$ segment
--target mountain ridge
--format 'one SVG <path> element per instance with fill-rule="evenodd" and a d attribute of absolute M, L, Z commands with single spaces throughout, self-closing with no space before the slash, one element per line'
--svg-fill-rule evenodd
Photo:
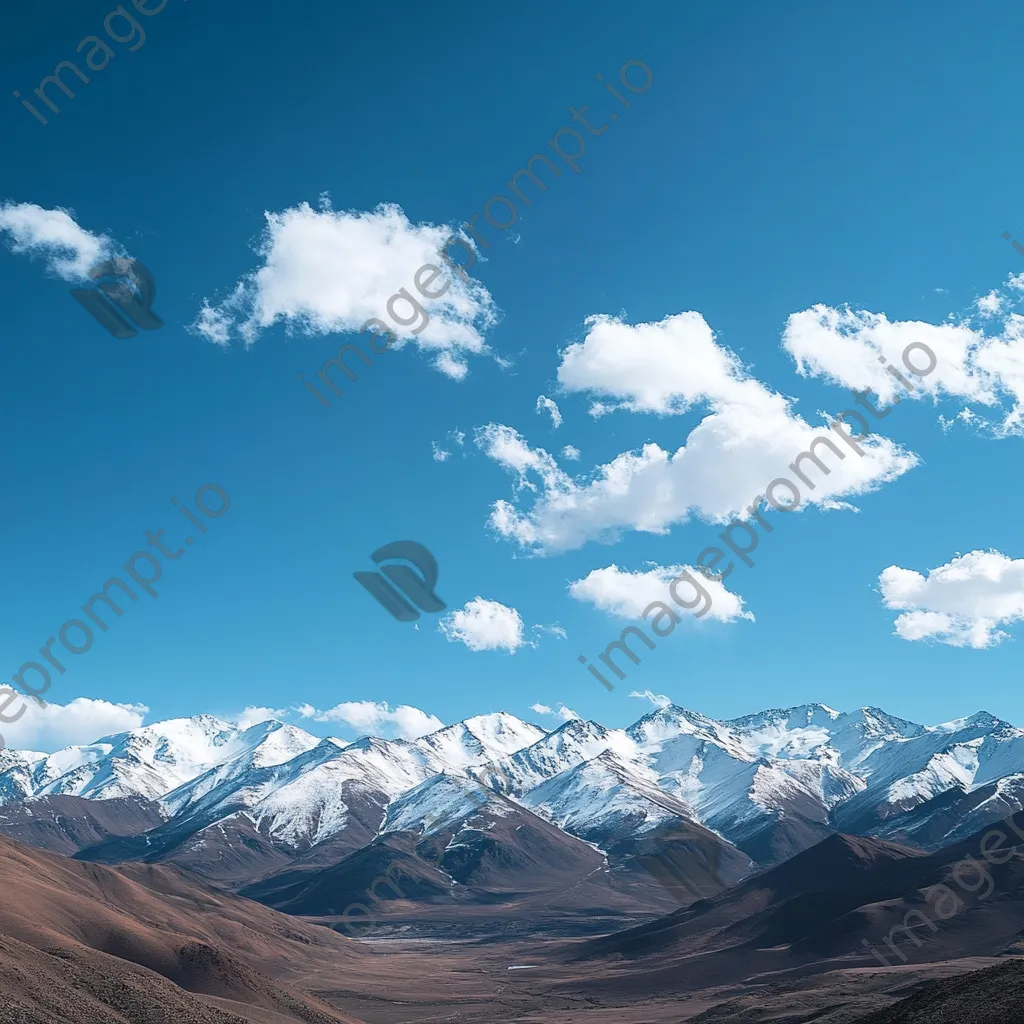
<path fill-rule="evenodd" d="M 133 860 L 175 862 L 230 886 L 247 886 L 295 866 L 310 871 L 326 869 L 379 839 L 398 832 L 423 839 L 440 828 L 451 835 L 469 834 L 485 809 L 494 828 L 505 807 L 538 836 L 536 818 L 602 853 L 608 884 L 667 844 L 684 860 L 700 846 L 700 863 L 728 863 L 732 882 L 743 863 L 768 868 L 844 830 L 933 850 L 1022 806 L 1024 799 L 1024 731 L 983 710 L 939 725 L 920 725 L 871 706 L 845 712 L 814 702 L 721 720 L 671 704 L 653 709 L 623 729 L 576 717 L 548 731 L 503 710 L 476 715 L 413 740 L 322 738 L 274 718 L 245 728 L 207 714 L 159 722 L 51 753 L 4 750 L 0 759 L 0 832 L 105 864 Z M 119 800 L 132 802 L 131 825 L 115 829 L 100 804 Z M 502 856 L 511 862 L 524 856 L 511 837 Z M 700 842 L 662 840 L 674 830 Z M 970 815 L 967 824 L 956 821 L 956 808 Z M 697 863 L 676 865 L 677 876 Z"/>

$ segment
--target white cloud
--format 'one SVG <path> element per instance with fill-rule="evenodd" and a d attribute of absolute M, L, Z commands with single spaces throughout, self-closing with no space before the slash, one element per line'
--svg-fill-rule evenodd
<path fill-rule="evenodd" d="M 466 434 L 457 428 L 448 433 L 448 437 L 457 445 L 461 447 L 464 445 Z"/>
<path fill-rule="evenodd" d="M 135 703 L 115 703 L 97 699 L 77 697 L 65 705 L 48 703 L 41 709 L 34 700 L 26 699 L 24 712 L 15 722 L 1 726 L 7 747 L 51 752 L 70 745 L 93 743 L 101 737 L 140 727 L 149 709 L 146 705 Z M 13 701 L 4 711 L 7 716 L 17 714 L 22 705 Z"/>
<path fill-rule="evenodd" d="M 1012 559 L 995 550 L 976 550 L 954 558 L 948 563 L 927 571 L 927 576 L 894 565 L 886 568 L 878 578 L 885 607 L 904 612 L 895 621 L 895 633 L 906 641 L 933 640 L 952 646 L 982 649 L 996 645 L 1009 635 L 997 627 L 1024 619 L 1024 559 Z"/>
<path fill-rule="evenodd" d="M 7 203 L 0 205 L 0 231 L 6 231 L 10 237 L 8 244 L 13 252 L 44 257 L 49 270 L 68 282 L 88 279 L 89 270 L 103 259 L 117 255 L 120 251 L 113 241 L 105 235 L 93 233 L 79 226 L 69 211 L 62 208 L 45 209 L 33 203 Z"/>
<path fill-rule="evenodd" d="M 563 447 L 561 454 L 566 460 L 573 461 L 577 461 L 580 459 L 581 453 L 579 449 L 571 445 L 567 445 Z"/>
<path fill-rule="evenodd" d="M 329 709 L 320 711 L 307 704 L 299 706 L 296 710 L 303 716 L 319 722 L 340 722 L 346 724 L 360 735 L 371 735 L 383 738 L 415 739 L 443 727 L 444 723 L 435 716 L 408 705 L 400 705 L 394 708 L 384 701 L 377 702 L 365 700 L 340 703 Z"/>
<path fill-rule="evenodd" d="M 871 389 L 885 405 L 909 394 L 887 369 L 893 366 L 915 386 L 909 398 L 956 398 L 1002 410 L 1003 420 L 996 430 L 997 434 L 1024 433 L 1024 316 L 1011 312 L 997 323 L 997 333 L 989 335 L 966 320 L 935 324 L 919 321 L 889 321 L 885 315 L 818 305 L 789 317 L 783 335 L 783 346 L 796 361 L 799 374 L 820 377 L 852 389 Z M 935 369 L 923 377 L 913 376 L 901 358 L 908 345 L 927 346 L 935 354 Z M 910 363 L 921 370 L 927 369 L 930 357 L 918 346 L 907 353 Z M 987 322 L 993 319 L 994 313 L 982 319 Z"/>
<path fill-rule="evenodd" d="M 655 707 L 660 709 L 673 704 L 669 696 L 653 693 L 649 688 L 642 691 L 631 691 L 628 697 L 647 700 Z"/>
<path fill-rule="evenodd" d="M 205 301 L 190 329 L 202 336 L 208 341 L 223 347 L 229 346 L 231 338 L 232 317 L 225 309 L 212 307 Z"/>
<path fill-rule="evenodd" d="M 565 348 L 558 371 L 558 380 L 567 391 L 585 392 L 615 399 L 614 404 L 601 403 L 601 413 L 622 409 L 637 412 L 651 412 L 663 415 L 684 412 L 697 402 L 709 399 L 719 401 L 749 399 L 754 389 L 763 387 L 746 377 L 738 357 L 716 343 L 714 335 L 701 314 L 693 311 L 672 315 L 659 322 L 630 325 L 614 317 L 599 315 L 588 317 L 586 338 Z"/>
<path fill-rule="evenodd" d="M 437 462 L 445 462 L 450 458 L 451 452 L 447 450 L 440 448 L 436 441 L 431 441 L 432 453 L 433 460 Z"/>
<path fill-rule="evenodd" d="M 646 571 L 628 572 L 614 564 L 593 570 L 585 577 L 569 584 L 569 593 L 576 601 L 587 602 L 617 618 L 631 620 L 644 619 L 644 612 L 652 602 L 661 602 L 668 605 L 682 618 L 708 607 L 702 619 L 731 622 L 741 619 L 754 621 L 754 615 L 745 609 L 743 599 L 727 589 L 720 580 L 708 579 L 689 566 L 654 566 Z M 702 597 L 691 611 L 676 606 L 669 591 L 671 582 L 686 570 L 710 596 L 710 606 Z M 680 584 L 681 598 L 687 602 L 697 600 L 693 585 L 685 580 Z"/>
<path fill-rule="evenodd" d="M 536 713 L 559 718 L 562 722 L 573 720 L 581 719 L 580 715 L 559 701 L 557 708 L 554 709 L 546 705 L 538 704 L 531 705 L 531 710 L 535 711 Z"/>
<path fill-rule="evenodd" d="M 528 489 L 539 494 L 531 509 L 523 510 L 502 499 L 493 504 L 489 524 L 502 535 L 540 553 L 570 550 L 593 540 L 613 539 L 625 529 L 662 534 L 695 515 L 712 523 L 726 522 L 756 499 L 816 437 L 828 432 L 826 426 L 812 426 L 792 412 L 790 401 L 747 375 L 736 356 L 717 344 L 710 329 L 699 313 L 682 313 L 659 322 L 632 326 L 608 317 L 590 317 L 586 340 L 572 345 L 564 352 L 558 378 L 566 390 L 586 390 L 615 401 L 599 403 L 604 413 L 620 409 L 664 415 L 686 411 L 699 402 L 711 409 L 674 453 L 649 442 L 638 451 L 626 451 L 592 471 L 590 482 L 578 483 L 558 467 L 554 458 L 542 448 L 533 448 L 514 428 L 494 423 L 478 429 L 476 440 L 483 452 L 517 476 L 516 496 Z M 862 443 L 863 456 L 855 453 L 833 433 L 828 436 L 842 455 L 825 453 L 832 472 L 828 475 L 812 469 L 814 489 L 801 488 L 802 508 L 813 504 L 829 510 L 845 506 L 836 499 L 869 492 L 905 473 L 918 462 L 918 457 L 876 434 Z"/>
<path fill-rule="evenodd" d="M 527 643 L 523 636 L 524 624 L 519 612 L 514 608 L 478 596 L 463 607 L 450 613 L 440 621 L 438 628 L 449 642 L 461 642 L 472 651 L 505 650 L 512 654 Z"/>
<path fill-rule="evenodd" d="M 540 414 L 546 411 L 550 414 L 552 422 L 553 428 L 556 429 L 562 425 L 563 419 L 558 406 L 553 400 L 543 395 L 538 397 L 536 404 L 536 412 Z"/>
<path fill-rule="evenodd" d="M 384 204 L 371 211 L 333 211 L 325 198 L 317 211 L 306 202 L 279 212 L 265 212 L 267 227 L 256 250 L 263 264 L 242 278 L 227 299 L 215 304 L 206 299 L 192 329 L 216 344 L 226 344 L 235 333 L 249 346 L 261 332 L 281 320 L 289 329 L 307 335 L 358 331 L 367 320 L 380 319 L 399 336 L 397 348 L 410 341 L 433 356 L 435 367 L 454 379 L 462 379 L 468 371 L 466 356 L 487 351 L 482 332 L 496 322 L 496 308 L 487 289 L 473 279 L 449 273 L 438 252 L 453 232 L 441 225 L 411 223 L 398 205 Z M 440 298 L 426 300 L 414 285 L 414 274 L 427 263 L 445 271 L 436 279 L 421 279 L 429 291 L 450 287 Z M 403 288 L 429 315 L 418 314 L 409 299 L 398 294 Z M 462 249 L 455 245 L 452 258 L 460 262 Z M 410 321 L 405 326 L 394 321 L 395 316 Z"/>
<path fill-rule="evenodd" d="M 1006 300 L 998 290 L 992 290 L 987 295 L 979 297 L 975 303 L 977 310 L 981 316 L 987 318 L 996 316 L 1003 310 Z"/>
<path fill-rule="evenodd" d="M 567 639 L 567 633 L 564 628 L 557 624 L 543 625 L 545 624 L 538 624 L 531 627 L 535 631 L 554 636 L 559 639 Z"/>
<path fill-rule="evenodd" d="M 254 725 L 271 720 L 282 720 L 288 713 L 288 709 L 276 709 L 258 706 L 247 706 L 234 720 L 240 729 L 247 729 Z"/>
<path fill-rule="evenodd" d="M 963 423 L 968 426 L 976 422 L 981 423 L 985 423 L 986 421 L 973 412 L 969 407 L 965 407 L 952 418 L 946 418 L 941 413 L 937 419 L 944 433 L 947 433 L 958 421 Z"/>

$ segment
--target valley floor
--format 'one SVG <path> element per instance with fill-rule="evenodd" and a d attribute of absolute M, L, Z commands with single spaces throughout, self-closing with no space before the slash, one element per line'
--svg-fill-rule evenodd
<path fill-rule="evenodd" d="M 361 942 L 374 957 L 355 971 L 348 970 L 345 987 L 333 985 L 322 969 L 288 980 L 369 1024 L 674 1024 L 744 1024 L 813 1022 L 817 1024 L 850 1024 L 913 993 L 922 984 L 1005 963 L 1007 958 L 978 957 L 889 968 L 844 968 L 827 961 L 797 971 L 756 975 L 743 984 L 702 988 L 691 978 L 692 990 L 671 994 L 615 993 L 615 971 L 607 965 L 565 964 L 566 941 L 457 941 L 388 939 Z"/>

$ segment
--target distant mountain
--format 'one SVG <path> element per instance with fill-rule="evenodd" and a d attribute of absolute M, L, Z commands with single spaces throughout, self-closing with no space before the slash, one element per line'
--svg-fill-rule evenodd
<path fill-rule="evenodd" d="M 552 855 L 592 874 L 587 884 L 617 891 L 640 871 L 658 880 L 643 905 L 714 895 L 756 866 L 776 865 L 837 832 L 873 836 L 933 851 L 1024 805 L 1024 732 L 984 712 L 936 726 L 918 725 L 871 707 L 843 713 L 818 703 L 719 721 L 673 705 L 654 710 L 623 730 L 575 718 L 548 732 L 505 712 L 477 715 L 411 742 L 368 737 L 352 742 L 319 738 L 291 725 L 269 720 L 245 730 L 207 715 L 158 723 L 50 754 L 0 750 L 0 831 L 29 842 L 107 863 L 172 861 L 235 888 L 266 880 L 273 890 L 333 867 L 380 842 L 397 858 L 442 841 L 452 845 L 431 884 L 447 885 L 443 877 L 492 895 L 524 886 L 529 844 L 552 828 L 566 839 Z M 453 870 L 460 856 L 478 860 L 473 878 Z M 600 870 L 575 852 L 577 842 L 598 853 Z M 550 864 L 537 880 L 566 877 Z M 362 856 L 367 865 L 386 855 L 379 850 Z M 519 844 L 505 826 L 525 829 Z"/>

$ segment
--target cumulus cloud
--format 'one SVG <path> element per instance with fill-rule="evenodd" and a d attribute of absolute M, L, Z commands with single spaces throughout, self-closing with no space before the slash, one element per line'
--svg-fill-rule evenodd
<path fill-rule="evenodd" d="M 0 204 L 0 231 L 7 232 L 9 248 L 15 253 L 43 258 L 50 271 L 65 280 L 75 282 L 88 278 L 89 270 L 102 260 L 118 254 L 120 250 L 110 238 L 102 234 L 95 234 L 81 227 L 68 210 L 62 208 L 46 209 L 31 203 L 9 203 Z"/>
<path fill-rule="evenodd" d="M 384 738 L 415 739 L 443 727 L 444 723 L 435 716 L 408 705 L 402 705 L 392 708 L 387 702 L 363 700 L 340 703 L 329 709 L 321 711 L 307 704 L 295 708 L 301 716 L 320 722 L 341 722 L 353 729 L 361 736 L 368 735 Z"/>
<path fill-rule="evenodd" d="M 581 456 L 580 450 L 574 446 L 570 445 L 567 445 L 563 447 L 561 454 L 566 460 L 573 461 L 578 461 Z"/>
<path fill-rule="evenodd" d="M 511 654 L 528 643 L 524 638 L 524 622 L 518 611 L 514 608 L 477 596 L 462 608 L 455 610 L 440 620 L 438 628 L 449 642 L 460 642 L 473 651 L 504 650 Z"/>
<path fill-rule="evenodd" d="M 670 316 L 661 321 L 631 325 L 611 316 L 599 315 L 588 317 L 586 338 L 565 348 L 558 371 L 558 381 L 567 391 L 586 392 L 609 400 L 599 402 L 598 415 L 620 409 L 665 415 L 686 412 L 694 403 L 711 398 L 719 401 L 760 399 L 756 391 L 764 387 L 746 377 L 738 357 L 717 343 L 713 333 L 701 314 L 693 311 Z"/>
<path fill-rule="evenodd" d="M 431 441 L 432 455 L 433 460 L 437 462 L 445 462 L 451 457 L 451 451 L 441 448 L 436 441 Z"/>
<path fill-rule="evenodd" d="M 669 696 L 653 693 L 649 688 L 642 691 L 631 691 L 628 697 L 647 700 L 656 708 L 660 709 L 673 704 Z"/>
<path fill-rule="evenodd" d="M 976 550 L 954 558 L 948 563 L 927 571 L 927 575 L 894 565 L 886 568 L 879 576 L 881 594 L 886 608 L 903 611 L 894 622 L 895 634 L 908 641 L 933 640 L 950 646 L 983 649 L 994 646 L 1009 636 L 998 627 L 1024 619 L 1024 559 L 1013 559 L 995 550 Z"/>
<path fill-rule="evenodd" d="M 435 367 L 454 379 L 462 379 L 468 370 L 466 355 L 486 352 L 483 332 L 496 322 L 497 310 L 487 289 L 471 278 L 449 273 L 438 252 L 453 233 L 446 226 L 410 222 L 399 206 L 385 203 L 372 211 L 334 211 L 325 197 L 316 211 L 307 202 L 278 212 L 265 212 L 266 228 L 256 250 L 263 263 L 239 281 L 230 295 L 219 303 L 206 300 L 191 328 L 215 344 L 227 344 L 235 335 L 250 346 L 262 331 L 281 321 L 290 330 L 308 336 L 359 331 L 368 319 L 382 320 L 398 337 L 396 348 L 410 342 L 432 356 Z M 435 280 L 426 275 L 420 281 L 429 292 L 447 291 L 433 299 L 425 298 L 414 286 L 414 274 L 427 263 L 443 270 Z"/>
<path fill-rule="evenodd" d="M 669 605 L 681 618 L 707 607 L 702 619 L 729 622 L 744 619 L 754 622 L 754 615 L 745 609 L 743 599 L 727 589 L 720 580 L 707 579 L 690 566 L 654 566 L 646 571 L 629 572 L 613 565 L 593 570 L 585 577 L 569 584 L 569 595 L 576 600 L 589 603 L 616 618 L 631 620 L 641 619 L 653 601 Z M 710 603 L 701 599 L 690 612 L 675 604 L 669 592 L 670 583 L 685 571 L 708 593 Z M 693 584 L 683 581 L 680 585 L 681 598 L 687 602 L 697 600 Z"/>
<path fill-rule="evenodd" d="M 553 400 L 543 395 L 538 397 L 536 404 L 536 412 L 540 414 L 546 411 L 550 414 L 552 422 L 553 428 L 557 429 L 562 425 L 563 419 L 558 406 Z"/>
<path fill-rule="evenodd" d="M 14 722 L 2 726 L 3 738 L 9 748 L 54 752 L 66 746 L 92 743 L 102 737 L 136 728 L 142 725 L 149 708 L 140 703 L 115 703 L 97 699 L 77 697 L 65 705 L 50 703 L 41 708 L 32 700 L 26 700 L 24 713 Z M 13 701 L 4 713 L 9 716 L 17 714 L 21 705 Z"/>
<path fill-rule="evenodd" d="M 693 312 L 671 316 L 660 322 L 633 326 L 609 317 L 590 317 L 586 338 L 564 351 L 558 379 L 567 391 L 587 391 L 600 397 L 597 412 L 621 410 L 665 416 L 684 412 L 699 403 L 711 409 L 674 453 L 651 442 L 592 470 L 590 481 L 578 482 L 563 471 L 547 451 L 532 446 L 512 427 L 493 423 L 477 429 L 476 442 L 483 452 L 516 477 L 515 497 L 530 491 L 536 498 L 526 510 L 501 498 L 493 504 L 488 524 L 501 535 L 541 554 L 578 548 L 589 541 L 614 539 L 625 530 L 663 534 L 694 516 L 713 523 L 723 523 L 748 506 L 817 437 L 827 433 L 837 452 L 825 454 L 830 473 L 813 471 L 812 485 L 801 490 L 801 504 L 831 509 L 849 506 L 838 498 L 867 493 L 916 466 L 918 458 L 878 434 L 862 441 L 863 456 L 855 453 L 824 426 L 812 426 L 792 411 L 790 401 L 747 375 L 736 356 L 718 344 L 703 317 Z"/>
<path fill-rule="evenodd" d="M 818 305 L 789 317 L 783 335 L 783 346 L 795 360 L 799 374 L 825 379 L 851 389 L 871 389 L 884 404 L 907 397 L 908 393 L 886 367 L 893 366 L 915 385 L 909 397 L 939 399 L 956 398 L 995 409 L 1003 415 L 995 430 L 998 435 L 1024 433 L 1024 316 L 1012 312 L 999 320 L 992 335 L 965 319 L 937 324 L 919 321 L 890 321 L 884 314 Z M 1009 298 L 995 291 L 981 301 L 982 319 L 989 328 Z M 923 346 L 930 348 L 935 356 L 935 369 L 920 378 L 909 372 L 901 357 L 908 346 L 916 346 L 906 352 L 911 366 L 926 371 L 931 361 Z M 1007 286 L 1018 291 L 1015 278 Z"/>
<path fill-rule="evenodd" d="M 563 722 L 582 718 L 582 717 L 559 701 L 557 708 L 553 708 L 539 703 L 531 705 L 531 709 L 539 714 L 558 718 Z"/>

